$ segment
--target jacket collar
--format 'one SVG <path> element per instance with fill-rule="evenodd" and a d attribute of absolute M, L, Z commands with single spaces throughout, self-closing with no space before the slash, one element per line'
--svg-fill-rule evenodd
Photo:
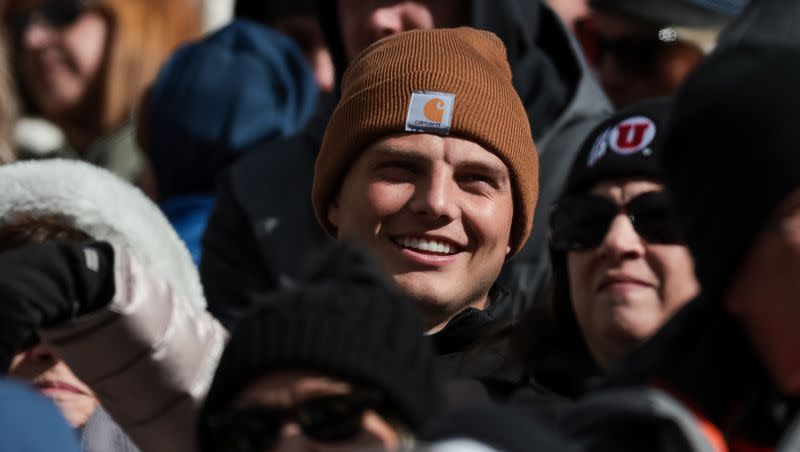
<path fill-rule="evenodd" d="M 493 326 L 497 324 L 502 320 L 510 320 L 506 314 L 510 307 L 510 297 L 508 292 L 496 283 L 489 291 L 487 308 L 483 310 L 471 307 L 463 310 L 454 316 L 445 326 L 442 330 L 430 335 L 438 354 L 443 355 L 465 351 Z"/>

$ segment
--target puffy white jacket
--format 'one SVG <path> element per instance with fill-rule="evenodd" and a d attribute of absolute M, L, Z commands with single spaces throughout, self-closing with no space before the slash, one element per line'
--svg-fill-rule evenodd
<path fill-rule="evenodd" d="M 206 311 L 172 290 L 169 284 L 149 270 L 126 250 L 115 247 L 115 295 L 110 305 L 101 311 L 80 318 L 69 324 L 39 332 L 43 339 L 53 345 L 75 374 L 95 391 L 103 406 L 144 452 L 196 451 L 194 421 L 209 387 L 228 336 L 226 330 Z"/>
<path fill-rule="evenodd" d="M 94 390 L 105 409 L 144 452 L 194 452 L 194 425 L 197 409 L 204 399 L 227 338 L 227 332 L 205 309 L 206 303 L 197 270 L 188 251 L 160 210 L 141 191 L 105 170 L 77 161 L 51 159 L 0 166 L 0 227 L 13 222 L 19 217 L 56 217 L 93 238 L 111 243 L 115 250 L 115 298 L 106 309 L 59 327 L 40 332 L 43 339 L 53 344 L 74 373 Z"/>

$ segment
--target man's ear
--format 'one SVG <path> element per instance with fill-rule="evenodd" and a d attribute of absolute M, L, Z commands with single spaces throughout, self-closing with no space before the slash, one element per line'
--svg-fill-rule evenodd
<path fill-rule="evenodd" d="M 510 244 L 508 247 L 507 245 L 506 255 L 508 256 L 510 254 L 511 250 Z"/>

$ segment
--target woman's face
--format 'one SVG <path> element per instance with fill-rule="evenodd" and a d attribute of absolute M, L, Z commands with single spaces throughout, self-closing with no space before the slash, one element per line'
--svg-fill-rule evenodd
<path fill-rule="evenodd" d="M 398 450 L 400 441 L 397 431 L 370 405 L 357 400 L 358 390 L 344 381 L 320 375 L 297 372 L 282 372 L 262 377 L 248 386 L 233 404 L 233 409 L 243 413 L 250 409 L 268 408 L 297 413 L 307 410 L 305 414 L 279 417 L 275 438 L 264 442 L 263 450 L 274 452 L 303 450 L 314 451 L 346 451 L 363 449 L 391 451 Z M 337 441 L 328 441 L 315 437 L 314 433 L 321 426 L 337 432 L 346 430 L 336 425 L 351 417 L 355 426 L 352 433 Z M 315 426 L 306 426 L 298 419 L 304 417 L 320 423 Z"/>
<path fill-rule="evenodd" d="M 628 352 L 654 334 L 674 312 L 697 294 L 699 287 L 694 275 L 692 258 L 684 245 L 651 243 L 638 234 L 628 216 L 621 211 L 612 221 L 602 242 L 594 248 L 567 252 L 567 264 L 573 308 L 589 349 L 600 366 L 606 369 Z M 608 199 L 619 206 L 644 193 L 664 190 L 661 184 L 645 180 L 605 181 L 596 185 L 590 192 Z"/>
<path fill-rule="evenodd" d="M 8 373 L 9 376 L 27 381 L 33 385 L 44 395 L 49 398 L 57 405 L 64 416 L 74 428 L 79 428 L 86 424 L 98 406 L 99 402 L 89 387 L 78 378 L 66 364 L 48 345 L 39 344 L 15 355 Z"/>
<path fill-rule="evenodd" d="M 110 33 L 108 22 L 99 12 L 83 9 L 78 0 L 60 0 L 66 3 L 57 7 L 53 0 L 45 0 L 30 7 L 13 10 L 11 15 L 17 41 L 17 59 L 23 84 L 42 115 L 52 119 L 73 113 L 83 104 L 90 89 L 100 74 Z"/>

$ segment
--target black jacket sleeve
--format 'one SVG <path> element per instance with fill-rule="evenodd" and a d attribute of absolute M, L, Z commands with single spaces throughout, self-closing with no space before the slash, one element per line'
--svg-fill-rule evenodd
<path fill-rule="evenodd" d="M 36 329 L 53 326 L 106 306 L 114 296 L 114 253 L 111 245 L 104 242 L 94 242 L 78 243 L 62 241 L 51 241 L 46 243 L 28 245 L 0 254 L 0 372 L 4 373 L 8 369 L 12 356 L 19 351 L 25 342 Z"/>
<path fill-rule="evenodd" d="M 249 220 L 233 193 L 229 177 L 223 177 L 218 191 L 216 203 L 208 222 L 203 238 L 203 252 L 200 265 L 200 275 L 208 303 L 208 309 L 230 332 L 238 319 L 255 304 L 254 298 L 277 287 L 273 272 L 266 267 Z"/>

